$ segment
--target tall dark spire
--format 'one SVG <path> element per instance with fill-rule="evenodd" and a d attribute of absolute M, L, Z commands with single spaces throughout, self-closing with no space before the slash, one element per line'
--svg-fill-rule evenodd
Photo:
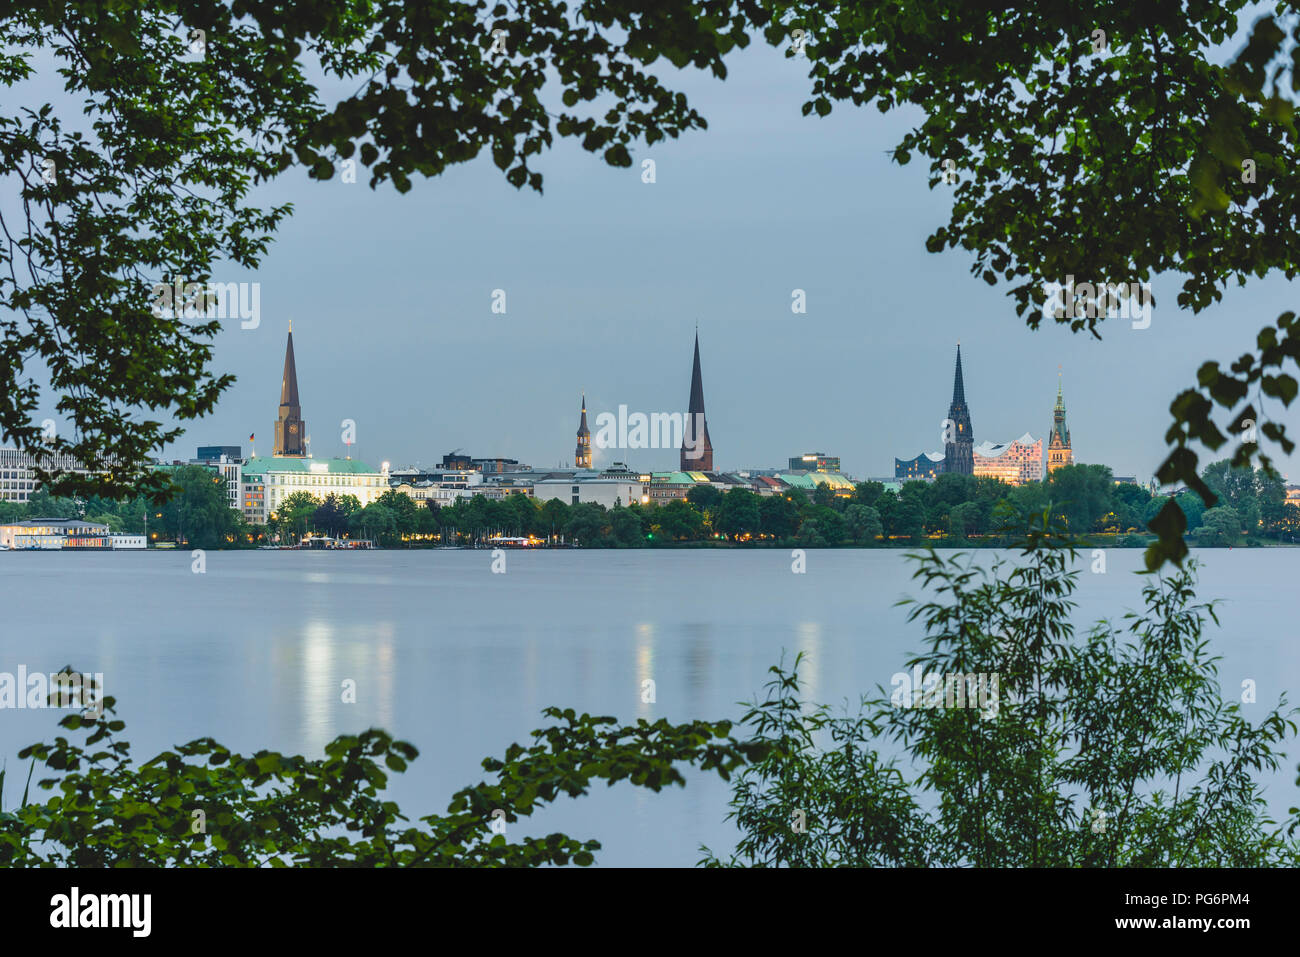
<path fill-rule="evenodd" d="M 281 406 L 299 406 L 299 401 L 296 374 L 296 367 L 291 328 L 288 334 L 285 359 L 282 380 L 282 389 L 280 402 Z"/>
<path fill-rule="evenodd" d="M 680 456 L 680 467 L 682 471 L 713 471 L 713 449 L 709 435 L 705 412 L 700 355 L 697 329 L 695 339 L 693 365 L 688 414 L 684 427 L 684 438 Z M 702 426 L 702 442 L 696 435 L 697 424 Z"/>
<path fill-rule="evenodd" d="M 973 474 L 973 431 L 968 407 L 965 399 L 960 347 L 958 342 L 954 379 L 953 396 L 947 419 L 944 423 L 945 448 L 944 471 L 965 474 Z"/>
<path fill-rule="evenodd" d="M 584 391 L 582 399 L 582 405 L 580 423 L 577 433 L 577 444 L 575 450 L 575 467 L 589 469 L 592 465 L 592 458 L 590 434 L 587 422 Z"/>
<path fill-rule="evenodd" d="M 954 383 L 953 396 L 952 401 L 953 405 L 965 405 L 964 387 L 960 348 L 959 342 L 957 348 Z"/>
<path fill-rule="evenodd" d="M 305 427 L 301 415 L 291 327 L 287 339 L 279 412 L 275 427 L 275 438 L 273 454 L 277 456 L 300 457 L 305 455 Z"/>

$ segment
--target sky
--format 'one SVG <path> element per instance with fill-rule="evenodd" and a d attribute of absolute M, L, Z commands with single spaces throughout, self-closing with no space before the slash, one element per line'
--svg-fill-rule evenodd
<path fill-rule="evenodd" d="M 1060 370 L 1075 458 L 1146 480 L 1163 458 L 1169 403 L 1208 357 L 1229 361 L 1252 345 L 1256 331 L 1293 305 L 1287 280 L 1272 277 L 1227 291 L 1223 302 L 1195 316 L 1174 306 L 1177 280 L 1157 278 L 1151 326 L 1138 330 L 1121 321 L 1105 322 L 1102 342 L 1051 323 L 1031 332 L 1016 315 L 1006 282 L 994 287 L 969 274 L 970 253 L 926 253 L 924 237 L 949 220 L 949 188 L 928 189 L 925 162 L 899 167 L 886 154 L 920 113 L 838 105 L 825 119 L 800 115 L 809 86 L 807 64 L 757 43 L 729 56 L 727 80 L 664 68 L 708 121 L 709 129 L 635 151 L 632 169 L 613 169 L 567 140 L 540 157 L 545 195 L 513 189 L 487 155 L 398 194 L 391 186 L 312 181 L 296 169 L 253 195 L 261 203 L 292 201 L 296 208 L 256 273 L 218 266 L 213 280 L 260 282 L 261 324 L 251 330 L 229 321 L 214 344 L 214 367 L 238 377 L 210 416 L 192 424 L 163 457 L 190 458 L 198 445 L 238 445 L 271 452 L 287 328 L 293 323 L 302 412 L 316 457 L 343 455 L 343 420 L 357 424 L 352 455 L 373 464 L 434 466 L 449 450 L 517 459 L 538 468 L 572 464 L 581 393 L 585 390 L 591 425 L 601 411 L 673 412 L 687 408 L 694 332 L 698 324 L 709 429 L 718 470 L 781 466 L 805 451 L 840 456 L 844 472 L 860 477 L 893 475 L 893 459 L 941 449 L 940 430 L 951 397 L 954 351 L 960 340 L 975 443 L 1048 436 Z M 597 466 L 619 459 L 640 470 L 676 468 L 677 451 L 597 449 Z M 1300 458 L 1278 461 L 1292 481 L 1300 476 Z M 790 310 L 795 289 L 806 291 L 807 313 Z M 506 292 L 506 313 L 492 313 L 493 290 Z M 644 158 L 655 160 L 655 183 L 641 181 Z"/>

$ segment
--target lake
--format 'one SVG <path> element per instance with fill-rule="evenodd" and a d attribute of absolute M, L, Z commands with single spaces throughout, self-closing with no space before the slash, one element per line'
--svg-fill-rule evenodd
<path fill-rule="evenodd" d="M 421 754 L 405 774 L 393 776 L 390 793 L 410 819 L 444 809 L 453 791 L 484 778 L 480 761 L 528 738 L 548 704 L 633 719 L 739 718 L 739 702 L 759 695 L 771 664 L 804 651 L 806 697 L 838 705 L 889 681 L 923 637 L 895 601 L 921 591 L 901 550 L 807 550 L 807 573 L 792 574 L 790 551 L 776 550 L 562 550 L 506 553 L 506 573 L 494 575 L 489 551 L 208 552 L 204 574 L 193 574 L 188 551 L 0 553 L 4 627 L 0 639 L 0 670 L 103 672 L 137 761 L 189 739 L 209 735 L 243 753 L 265 748 L 317 757 L 328 739 L 377 724 L 414 744 Z M 1202 562 L 1200 597 L 1223 599 L 1220 627 L 1209 630 L 1226 694 L 1238 696 L 1243 678 L 1257 681 L 1259 703 L 1245 710 L 1256 721 L 1281 692 L 1300 687 L 1296 626 L 1300 549 L 1196 550 Z M 601 840 L 598 865 L 694 865 L 704 843 L 720 853 L 731 849 L 736 834 L 724 820 L 729 788 L 716 778 L 692 774 L 687 787 L 655 794 L 623 784 L 558 804 L 516 827 Z M 1077 597 L 1080 624 L 1140 607 L 1141 550 L 1109 550 L 1106 574 L 1091 574 L 1085 552 Z M 11 770 L 3 804 L 11 807 L 22 789 L 17 750 L 54 737 L 60 711 L 0 709 L 0 752 Z M 1295 746 L 1280 773 L 1269 780 L 1269 805 L 1276 816 L 1297 802 Z M 342 703 L 342 682 L 356 681 L 356 704 Z M 645 679 L 655 681 L 655 703 L 641 701 Z"/>

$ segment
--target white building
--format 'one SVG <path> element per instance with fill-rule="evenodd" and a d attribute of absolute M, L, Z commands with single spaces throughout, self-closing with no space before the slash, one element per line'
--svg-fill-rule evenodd
<path fill-rule="evenodd" d="M 111 547 L 108 526 L 76 519 L 39 518 L 22 520 L 0 526 L 0 544 L 15 550 L 29 549 L 56 550 L 65 548 L 98 548 Z"/>
<path fill-rule="evenodd" d="M 484 484 L 484 475 L 475 469 L 446 469 L 425 473 L 428 477 L 421 479 L 414 479 L 415 470 L 405 469 L 400 473 L 405 480 L 392 484 L 392 488 L 421 504 L 432 502 L 441 507 L 455 504 L 459 499 L 468 497 Z M 397 473 L 390 473 L 389 479 L 392 483 Z"/>
<path fill-rule="evenodd" d="M 240 508 L 249 521 L 262 524 L 295 492 L 305 492 L 322 501 L 330 494 L 340 497 L 354 495 L 363 507 L 375 502 L 389 487 L 387 467 L 378 472 L 359 460 L 347 458 L 316 459 L 304 457 L 258 457 L 247 460 L 242 467 Z"/>
<path fill-rule="evenodd" d="M 590 503 L 612 508 L 617 504 L 625 507 L 634 504 L 643 504 L 649 501 L 648 475 L 632 472 L 623 463 L 613 463 L 609 469 L 599 473 L 580 471 L 570 475 L 554 474 L 539 478 L 533 483 L 533 497 L 541 503 L 551 500 L 561 500 L 571 504 Z"/>

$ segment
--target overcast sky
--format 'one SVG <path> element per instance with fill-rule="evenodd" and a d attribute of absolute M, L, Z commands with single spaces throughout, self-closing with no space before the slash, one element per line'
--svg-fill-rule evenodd
<path fill-rule="evenodd" d="M 390 186 L 311 182 L 298 170 L 258 194 L 262 203 L 293 201 L 297 208 L 255 275 L 218 268 L 213 279 L 260 281 L 262 321 L 254 330 L 229 321 L 215 345 L 215 366 L 238 377 L 211 417 L 191 426 L 166 457 L 190 458 L 199 444 L 241 444 L 254 432 L 259 454 L 271 452 L 286 329 L 293 323 L 303 415 L 316 457 L 342 454 L 341 421 L 356 421 L 354 455 L 372 463 L 432 465 L 448 450 L 519 459 L 536 467 L 571 465 L 582 389 L 591 415 L 626 404 L 631 411 L 685 411 L 694 331 L 698 322 L 709 427 L 718 469 L 784 465 L 789 456 L 814 451 L 841 456 L 845 472 L 859 476 L 892 475 L 894 459 L 937 448 L 950 397 L 955 343 L 961 340 L 975 442 L 1048 436 L 1060 365 L 1076 460 L 1147 478 L 1163 457 L 1169 402 L 1208 357 L 1229 361 L 1252 344 L 1257 330 L 1293 305 L 1285 279 L 1258 280 L 1196 317 L 1175 307 L 1176 281 L 1158 281 L 1151 328 L 1108 321 L 1103 342 L 1052 324 L 1030 333 L 1005 292 L 970 275 L 968 253 L 927 254 L 923 239 L 948 219 L 949 191 L 928 189 L 926 164 L 893 165 L 886 154 L 919 114 L 840 105 L 826 118 L 802 117 L 808 68 L 759 43 L 730 56 L 727 81 L 683 73 L 678 81 L 711 128 L 634 154 L 634 167 L 616 171 L 567 141 L 540 158 L 546 194 L 516 191 L 486 156 L 398 195 Z M 621 458 L 639 470 L 675 468 L 674 450 L 598 451 L 597 465 Z M 657 182 L 642 183 L 641 159 L 655 159 Z M 791 313 L 793 289 L 806 290 L 807 313 Z M 491 312 L 493 289 L 506 291 L 506 315 Z M 1279 464 L 1294 479 L 1300 472 L 1294 457 Z"/>

